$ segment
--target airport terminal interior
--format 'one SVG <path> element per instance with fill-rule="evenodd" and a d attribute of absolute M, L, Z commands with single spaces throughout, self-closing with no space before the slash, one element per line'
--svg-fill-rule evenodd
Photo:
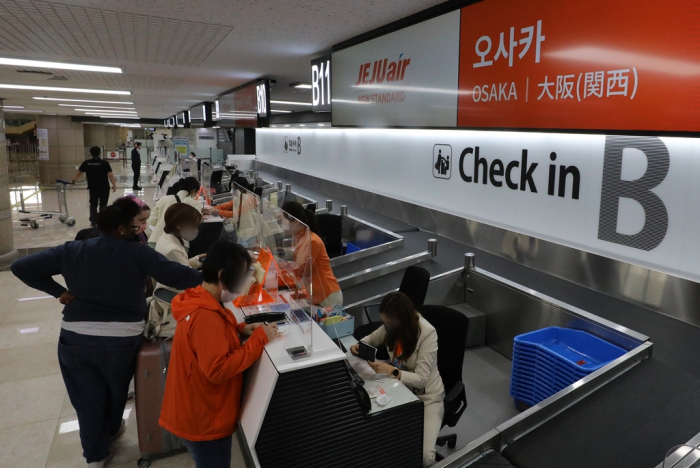
<path fill-rule="evenodd" d="M 679 468 L 700 467 L 700 183 L 700 33 L 700 11 L 692 0 L 558 2 L 551 0 L 272 0 L 208 1 L 0 0 L 0 468 L 146 467 L 247 468 Z"/>

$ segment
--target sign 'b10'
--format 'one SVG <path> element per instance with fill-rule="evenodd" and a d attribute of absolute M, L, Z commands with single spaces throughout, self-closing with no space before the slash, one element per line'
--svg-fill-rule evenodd
<path fill-rule="evenodd" d="M 311 75 L 312 97 L 312 110 L 316 112 L 326 112 L 331 111 L 331 56 L 327 55 L 311 61 Z"/>

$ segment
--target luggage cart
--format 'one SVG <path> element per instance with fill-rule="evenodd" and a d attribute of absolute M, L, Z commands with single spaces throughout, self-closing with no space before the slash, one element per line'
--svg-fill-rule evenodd
<path fill-rule="evenodd" d="M 29 226 L 33 229 L 38 229 L 39 227 L 37 220 L 41 220 L 52 219 L 53 215 L 57 215 L 60 222 L 70 227 L 76 225 L 76 220 L 70 216 L 67 203 L 66 192 L 66 186 L 74 183 L 57 178 L 55 188 L 57 193 L 58 205 L 58 211 L 41 211 L 27 210 L 25 204 L 22 191 L 19 191 L 20 203 L 20 208 L 19 213 L 37 215 L 37 216 L 21 218 L 19 219 L 22 226 Z"/>

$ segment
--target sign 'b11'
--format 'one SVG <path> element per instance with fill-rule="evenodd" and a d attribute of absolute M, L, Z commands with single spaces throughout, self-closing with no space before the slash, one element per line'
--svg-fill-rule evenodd
<path fill-rule="evenodd" d="M 312 111 L 317 112 L 326 112 L 331 111 L 331 56 L 328 55 L 312 60 L 311 63 L 312 107 Z"/>

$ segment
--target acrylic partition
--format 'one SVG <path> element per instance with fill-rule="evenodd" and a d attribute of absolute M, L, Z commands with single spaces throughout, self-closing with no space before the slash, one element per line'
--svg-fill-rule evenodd
<path fill-rule="evenodd" d="M 311 356 L 313 347 L 313 339 L 311 318 L 315 283 L 313 282 L 311 248 L 311 233 L 307 225 L 283 211 L 275 205 L 237 184 L 232 184 L 232 207 L 233 215 L 230 221 L 230 238 L 246 248 L 255 262 L 255 283 L 238 305 L 246 307 L 246 314 L 258 312 L 283 311 L 287 313 L 287 325 L 284 329 L 285 348 L 297 359 Z"/>

